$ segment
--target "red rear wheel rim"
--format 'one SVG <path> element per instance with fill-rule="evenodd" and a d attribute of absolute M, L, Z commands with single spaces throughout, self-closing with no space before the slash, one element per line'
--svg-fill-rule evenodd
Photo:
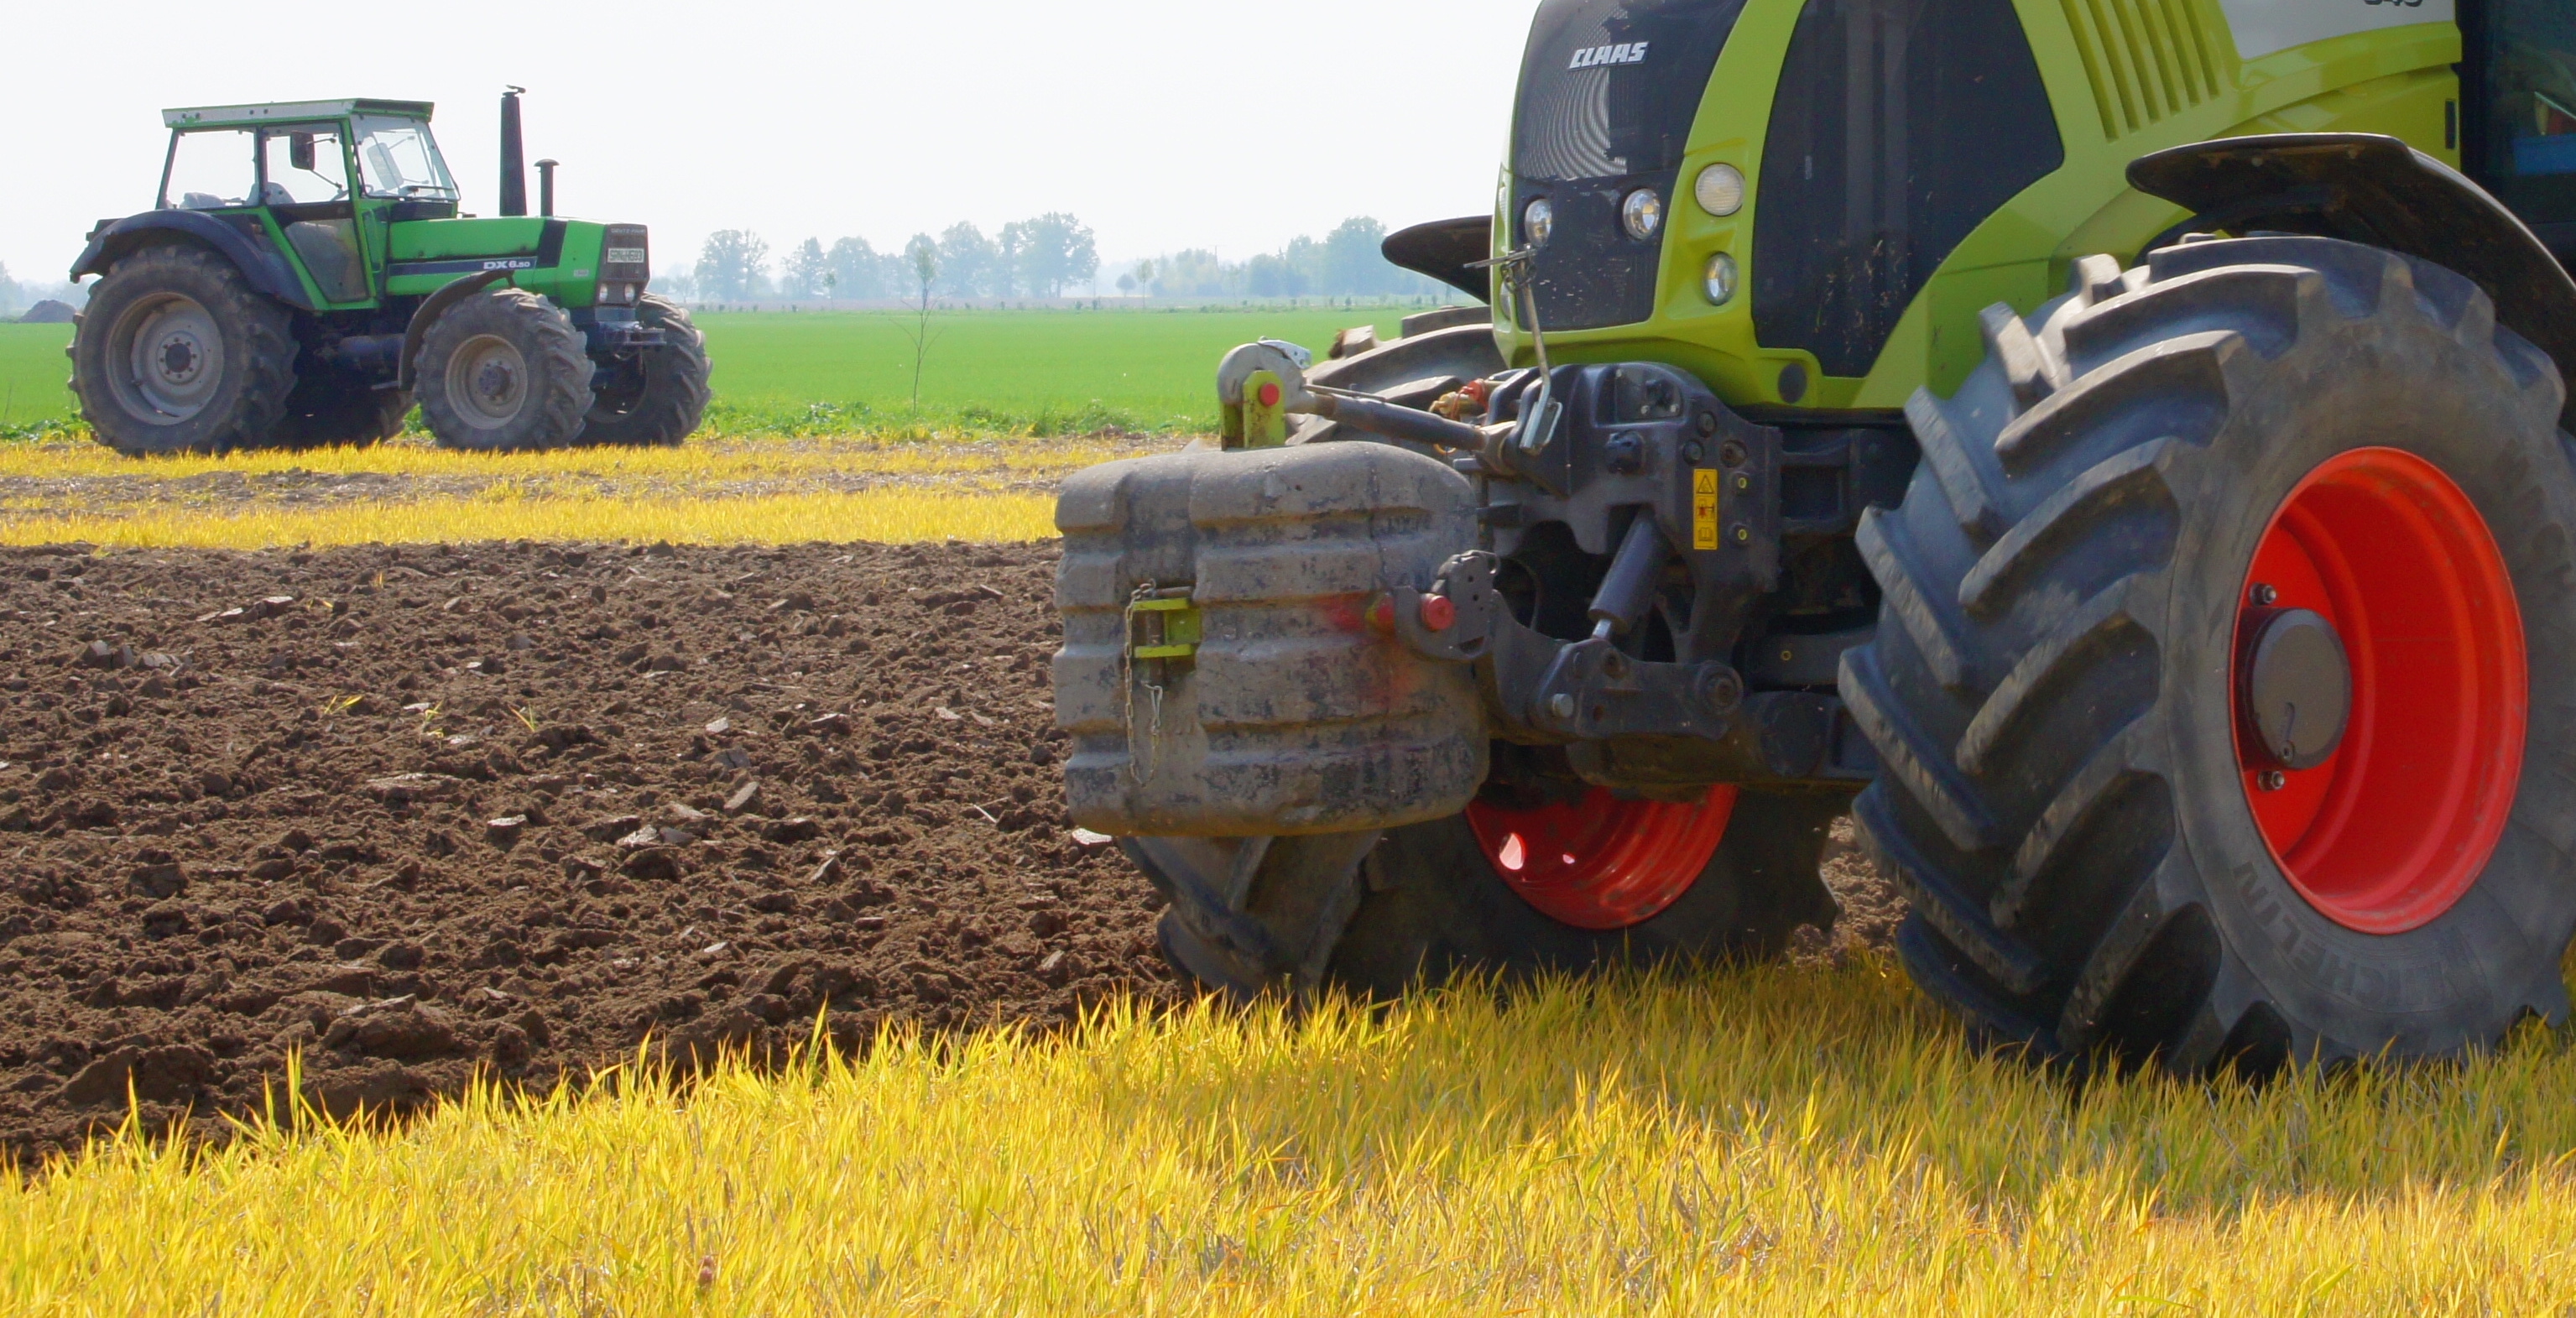
<path fill-rule="evenodd" d="M 1635 926 L 1666 910 L 1697 882 L 1724 836 L 1739 794 L 1734 786 L 1718 786 L 1698 803 L 1680 804 L 1621 799 L 1597 787 L 1579 801 L 1512 810 L 1480 801 L 1469 804 L 1466 817 L 1489 863 L 1506 884 L 1539 911 L 1565 924 L 1605 932 Z"/>
<path fill-rule="evenodd" d="M 2523 762 L 2529 686 L 2524 636 L 2512 584 L 2490 529 L 2460 487 L 2428 461 L 2398 450 L 2373 447 L 2344 452 L 2315 469 L 2292 491 L 2263 534 L 2240 599 L 2241 611 L 2268 585 L 2278 607 L 2314 610 L 2332 623 L 2343 644 L 2351 675 L 2351 710 L 2343 739 L 2323 764 L 2267 779 L 2235 719 L 2243 786 L 2265 844 L 2294 887 L 2322 914 L 2348 930 L 2390 935 L 2421 927 L 2451 909 L 2472 886 L 2497 845 L 2512 806 Z M 2240 684 L 2231 682 L 2231 702 L 2241 703 Z"/>

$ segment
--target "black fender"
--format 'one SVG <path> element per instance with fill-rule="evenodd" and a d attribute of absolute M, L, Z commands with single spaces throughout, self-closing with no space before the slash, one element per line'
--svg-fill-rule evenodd
<path fill-rule="evenodd" d="M 194 241 L 227 257 L 258 292 L 299 310 L 315 310 L 294 267 L 263 234 L 256 238 L 223 218 L 197 211 L 169 209 L 142 213 L 113 222 L 93 231 L 87 245 L 69 272 L 73 280 L 106 273 L 117 260 L 145 246 L 176 241 Z"/>
<path fill-rule="evenodd" d="M 489 271 L 455 280 L 429 296 L 409 319 L 405 333 L 398 375 L 399 387 L 407 392 L 415 385 L 417 360 L 426 331 L 447 309 L 493 284 L 509 278 L 508 271 Z"/>
<path fill-rule="evenodd" d="M 1488 273 L 1470 267 L 1491 256 L 1491 216 L 1475 216 L 1416 225 L 1389 235 L 1382 241 L 1381 252 L 1390 264 L 1434 279 L 1462 291 L 1482 303 L 1490 297 L 1491 285 Z"/>
<path fill-rule="evenodd" d="M 2372 134 L 2320 133 L 2264 135 L 2199 142 L 2155 153 L 2132 162 L 2127 173 L 2133 188 L 2191 209 L 2195 217 L 2149 246 L 2161 245 L 2184 230 L 2277 231 L 2340 238 L 2387 249 L 2443 266 L 2476 282 L 2494 301 L 2497 321 L 2548 354 L 2576 392 L 2576 281 L 2532 230 L 2497 198 L 2471 179 L 2395 137 Z M 2576 430 L 2576 393 L 2572 391 L 2561 424 Z"/>

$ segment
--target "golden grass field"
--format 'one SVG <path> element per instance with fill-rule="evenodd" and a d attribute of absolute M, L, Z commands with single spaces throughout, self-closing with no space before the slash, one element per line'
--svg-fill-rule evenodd
<path fill-rule="evenodd" d="M 616 539 L 705 543 L 947 539 L 1021 541 L 1052 537 L 1052 488 L 1069 472 L 1110 459 L 1179 447 L 1180 440 L 1107 438 L 1046 440 L 718 437 L 671 449 L 578 449 L 527 455 L 457 453 L 409 436 L 370 448 L 133 460 L 84 441 L 0 445 L 0 544 L 87 542 L 104 546 L 176 546 L 242 549 L 290 545 L 536 539 Z"/>
<path fill-rule="evenodd" d="M 1463 989 L 1387 1012 L 1143 1014 L 1112 1003 L 1082 1029 L 1047 1038 L 1001 1032 L 934 1043 L 895 1035 L 865 1057 L 763 1076 L 733 1069 L 683 1088 L 632 1075 L 530 1101 L 483 1094 L 396 1129 L 336 1128 L 291 1114 L 221 1149 L 112 1144 L 0 1190 L 0 1312 L 36 1314 L 1705 1314 L 1709 1313 L 2576 1314 L 2576 1056 L 2566 1035 L 2533 1026 L 2498 1055 L 2463 1064 L 2295 1076 L 2257 1090 L 2129 1076 L 2083 1086 L 1975 1052 L 1881 960 L 1782 968 L 1496 995 Z M 1153 447 L 1122 440 L 971 443 L 776 440 L 699 442 L 683 450 L 473 458 L 398 442 L 370 450 L 133 464 L 86 446 L 0 446 L 0 541 L 245 547 L 390 539 L 1032 539 L 1048 535 L 1049 486 L 1071 468 Z"/>
<path fill-rule="evenodd" d="M 1979 1057 L 1886 966 L 1866 960 L 1839 970 L 1775 968 L 1601 987 L 1545 986 L 1502 1006 L 1490 992 L 1456 991 L 1384 1014 L 1191 1011 L 1154 1018 L 1115 1008 L 1055 1039 L 993 1033 L 943 1047 L 896 1035 L 865 1058 L 764 1077 L 728 1070 L 685 1092 L 645 1081 L 522 1106 L 482 1094 L 395 1133 L 266 1130 L 217 1153 L 111 1145 L 0 1200 L 0 1304 L 17 1313 L 1084 1314 L 2539 1314 L 2576 1304 L 2576 1070 L 2562 1041 L 2538 1030 L 2468 1066 L 2294 1077 L 2258 1090 L 2133 1078 L 2076 1089 L 2003 1058 Z"/>

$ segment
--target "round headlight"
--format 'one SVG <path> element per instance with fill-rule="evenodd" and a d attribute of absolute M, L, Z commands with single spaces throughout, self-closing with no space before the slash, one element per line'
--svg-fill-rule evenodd
<path fill-rule="evenodd" d="M 1730 164 L 1720 163 L 1709 166 L 1699 174 L 1695 187 L 1695 196 L 1700 206 L 1712 216 L 1721 217 L 1731 216 L 1741 209 L 1746 195 L 1746 181 L 1740 170 Z"/>
<path fill-rule="evenodd" d="M 1641 240 L 1652 238 L 1660 229 L 1663 205 L 1660 197 L 1651 189 L 1642 188 L 1628 194 L 1622 205 L 1622 220 L 1627 232 L 1634 238 Z"/>
<path fill-rule="evenodd" d="M 1729 254 L 1721 252 L 1711 256 L 1706 264 L 1704 288 L 1707 299 L 1711 305 L 1722 306 L 1730 302 L 1737 292 L 1739 276 L 1737 261 Z"/>
<path fill-rule="evenodd" d="M 1553 219 L 1553 210 L 1551 202 L 1544 198 L 1537 198 L 1528 203 L 1523 216 L 1523 236 L 1526 243 L 1532 246 L 1542 246 L 1547 242 L 1552 231 Z"/>

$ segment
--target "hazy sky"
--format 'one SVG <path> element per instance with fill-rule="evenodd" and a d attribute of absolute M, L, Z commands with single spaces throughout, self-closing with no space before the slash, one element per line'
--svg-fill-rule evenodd
<path fill-rule="evenodd" d="M 779 249 L 807 237 L 863 236 L 882 246 L 967 218 L 987 228 L 1047 210 L 1071 210 L 1096 230 L 1104 256 L 1124 258 L 1207 244 L 1236 259 L 1364 213 L 1396 225 L 1488 211 L 1531 0 L 1311 0 L 1290 8 L 1199 0 L 1092 0 L 1088 3 L 667 3 L 358 5 L 299 10 L 256 5 L 211 22 L 205 5 L 139 0 L 114 9 L 28 0 L 0 13 L 0 112 L 20 126 L 0 149 L 10 187 L 0 207 L 0 259 L 18 279 L 60 280 L 93 221 L 149 207 L 164 152 L 161 107 L 361 95 L 437 101 L 436 129 L 472 212 L 496 211 L 497 97 L 504 83 L 526 84 L 529 158 L 559 157 L 562 213 L 650 224 L 663 269 L 717 228 L 752 227 Z"/>

